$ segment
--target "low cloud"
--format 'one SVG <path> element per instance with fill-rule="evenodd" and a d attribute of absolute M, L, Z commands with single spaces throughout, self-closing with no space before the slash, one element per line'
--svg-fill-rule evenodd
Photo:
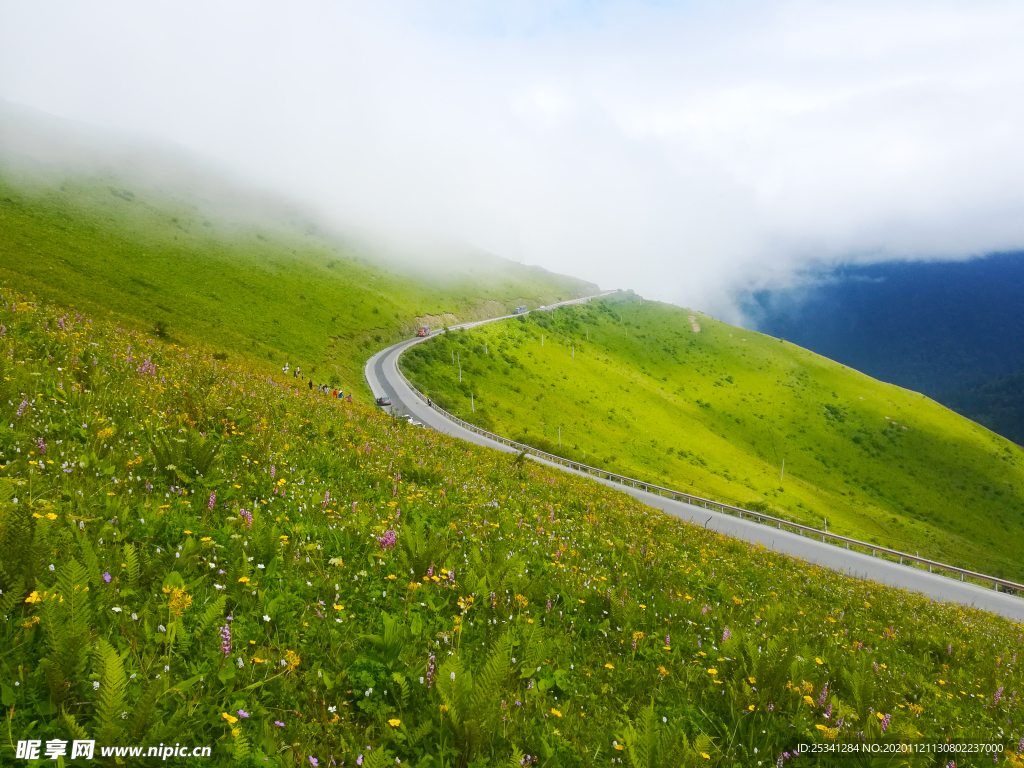
<path fill-rule="evenodd" d="M 786 285 L 812 265 L 908 258 L 959 258 L 1024 245 L 1024 6 L 1012 2 L 744 3 L 441 2 L 429 4 L 323 2 L 27 3 L 0 0 L 0 96 L 53 114 L 175 142 L 346 222 L 393 231 L 439 233 L 520 260 L 736 319 L 731 299 L 737 290 Z"/>

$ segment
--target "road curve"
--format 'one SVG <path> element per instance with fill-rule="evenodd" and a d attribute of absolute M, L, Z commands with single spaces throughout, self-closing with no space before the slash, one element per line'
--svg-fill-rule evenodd
<path fill-rule="evenodd" d="M 531 457 L 555 469 L 581 475 L 631 495 L 647 505 L 726 535 L 761 544 L 767 548 L 852 576 L 920 593 L 934 600 L 957 603 L 993 612 L 1018 621 L 1024 620 L 1024 600 L 1015 596 L 845 549 L 794 533 L 672 499 Z M 511 448 L 469 430 L 449 420 L 422 401 L 397 370 L 398 358 L 406 349 L 427 339 L 413 338 L 396 344 L 377 353 L 366 362 L 365 375 L 374 397 L 388 396 L 391 400 L 393 413 L 398 416 L 410 416 L 430 428 L 481 446 L 507 452 L 515 452 Z M 473 327 L 515 316 L 511 315 L 452 327 Z M 549 309 L 574 303 L 582 303 L 596 297 L 588 297 L 543 308 Z"/>

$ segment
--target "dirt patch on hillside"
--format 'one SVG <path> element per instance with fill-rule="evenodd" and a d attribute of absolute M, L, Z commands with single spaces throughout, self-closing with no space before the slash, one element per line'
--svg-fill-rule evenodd
<path fill-rule="evenodd" d="M 695 315 L 691 314 L 688 317 L 693 333 L 700 333 L 701 329 L 699 324 Z"/>

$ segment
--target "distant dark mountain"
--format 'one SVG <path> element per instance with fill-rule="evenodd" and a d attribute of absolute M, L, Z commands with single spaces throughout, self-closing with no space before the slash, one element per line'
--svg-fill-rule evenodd
<path fill-rule="evenodd" d="M 943 395 L 939 401 L 955 411 L 963 415 L 1020 445 L 1024 445 L 1024 373 L 987 382 Z"/>
<path fill-rule="evenodd" d="M 756 330 L 780 337 L 878 378 L 925 394 L 1018 443 L 1024 442 L 1024 252 L 993 255 L 961 262 L 905 262 L 845 267 L 826 273 L 807 275 L 809 287 L 760 292 L 744 297 L 741 303 Z"/>

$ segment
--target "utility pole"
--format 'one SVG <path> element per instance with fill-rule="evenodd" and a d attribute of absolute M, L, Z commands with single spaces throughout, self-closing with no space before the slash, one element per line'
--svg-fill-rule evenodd
<path fill-rule="evenodd" d="M 485 343 L 485 355 L 488 355 L 488 344 L 486 340 Z"/>
<path fill-rule="evenodd" d="M 782 461 L 782 465 L 780 477 L 780 481 L 781 483 L 784 477 L 785 457 Z"/>
<path fill-rule="evenodd" d="M 475 412 L 475 404 L 474 395 L 471 391 L 471 410 L 474 414 Z"/>
<path fill-rule="evenodd" d="M 458 352 L 457 359 L 458 357 L 459 375 L 459 380 L 461 384 L 462 382 L 461 359 L 461 357 L 460 352 L 459 354 Z"/>
<path fill-rule="evenodd" d="M 542 343 L 541 345 L 543 348 L 544 344 L 544 336 L 542 333 L 542 340 L 541 338 Z"/>
<path fill-rule="evenodd" d="M 560 448 L 561 446 L 561 429 L 559 425 L 558 430 L 558 442 Z"/>
<path fill-rule="evenodd" d="M 574 360 L 574 344 L 572 347 L 572 357 Z"/>

